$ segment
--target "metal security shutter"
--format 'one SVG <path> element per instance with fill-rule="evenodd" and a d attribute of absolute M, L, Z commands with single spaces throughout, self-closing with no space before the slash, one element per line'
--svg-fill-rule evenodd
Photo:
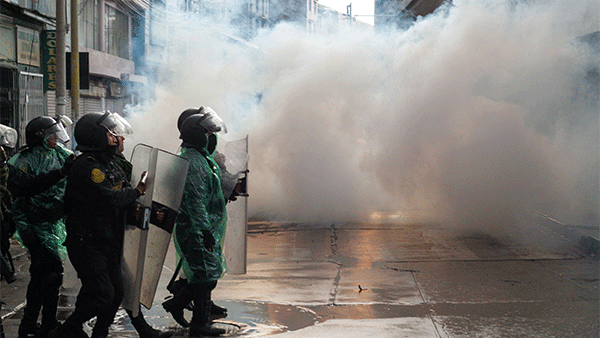
<path fill-rule="evenodd" d="M 122 116 L 126 115 L 125 114 L 125 107 L 126 105 L 130 105 L 131 97 L 129 96 L 123 98 L 119 98 L 117 102 L 118 106 L 118 110 L 117 112 Z"/>
<path fill-rule="evenodd" d="M 46 94 L 48 116 L 55 116 L 56 114 L 56 92 L 54 91 L 47 91 Z M 66 94 L 66 99 L 65 114 L 70 117 L 71 115 L 71 100 L 68 90 Z"/>
<path fill-rule="evenodd" d="M 82 115 L 93 112 L 98 112 L 102 111 L 102 99 L 97 97 L 81 97 L 80 100 L 80 115 Z"/>
<path fill-rule="evenodd" d="M 113 112 L 117 113 L 124 117 L 124 113 L 125 107 L 126 105 L 130 104 L 130 97 L 125 97 L 121 98 L 115 98 L 107 99 L 106 102 L 106 109 L 112 112 Z"/>
<path fill-rule="evenodd" d="M 91 112 L 98 112 L 102 111 L 102 99 L 97 97 L 81 96 L 79 103 L 79 110 L 80 116 Z M 55 91 L 47 91 L 48 115 L 53 117 L 56 113 L 56 95 Z M 71 99 L 69 94 L 67 92 L 66 115 L 71 116 Z"/>
<path fill-rule="evenodd" d="M 55 116 L 56 114 L 56 92 L 54 91 L 47 91 L 46 94 L 46 98 L 48 110 L 48 115 L 51 116 Z"/>
<path fill-rule="evenodd" d="M 45 115 L 44 95 L 43 88 L 43 74 L 24 72 L 19 72 L 19 135 L 24 136 L 27 123 L 36 117 Z M 25 137 L 20 137 L 18 146 L 21 146 L 25 144 Z"/>

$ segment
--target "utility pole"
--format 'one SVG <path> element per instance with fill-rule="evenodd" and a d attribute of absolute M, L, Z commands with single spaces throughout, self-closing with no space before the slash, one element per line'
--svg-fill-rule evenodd
<path fill-rule="evenodd" d="M 79 77 L 80 79 L 79 64 L 79 45 L 78 36 L 79 38 L 78 29 L 78 0 L 71 0 L 71 72 L 71 101 L 72 111 L 71 120 L 75 122 L 79 117 L 79 108 L 80 86 Z"/>
<path fill-rule="evenodd" d="M 56 81 L 56 116 L 66 115 L 66 7 L 66 0 L 56 0 L 56 58 L 57 62 Z"/>

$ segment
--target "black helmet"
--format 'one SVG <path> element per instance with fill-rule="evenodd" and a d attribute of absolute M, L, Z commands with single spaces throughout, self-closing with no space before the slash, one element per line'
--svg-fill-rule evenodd
<path fill-rule="evenodd" d="M 204 109 L 204 107 L 197 108 L 195 107 L 193 108 L 189 108 L 183 111 L 180 115 L 177 122 L 177 126 L 179 131 L 181 131 L 181 128 L 184 121 L 190 116 L 194 114 L 199 114 L 202 109 Z"/>
<path fill-rule="evenodd" d="M 201 115 L 197 114 L 194 114 L 185 119 L 180 129 L 180 137 L 183 141 L 183 146 L 198 147 L 205 147 L 207 143 L 207 129 L 201 125 L 201 121 L 205 118 Z"/>
<path fill-rule="evenodd" d="M 69 139 L 63 125 L 61 118 L 56 119 L 48 116 L 40 116 L 31 120 L 26 127 L 26 140 L 27 146 L 31 147 L 42 144 L 47 137 L 54 134 L 58 134 L 60 142 L 67 143 Z"/>
<path fill-rule="evenodd" d="M 183 124 L 187 118 L 193 115 L 199 115 L 203 118 L 196 121 L 206 129 L 208 133 L 227 133 L 227 129 L 223 121 L 212 108 L 202 106 L 198 108 L 189 108 L 183 111 L 180 115 L 178 119 L 178 128 L 181 133 Z"/>
<path fill-rule="evenodd" d="M 222 119 L 218 116 L 214 110 L 209 107 L 202 106 L 198 108 L 190 108 L 183 111 L 178 118 L 178 128 L 180 132 L 180 139 L 184 141 L 184 146 L 201 147 L 206 146 L 208 141 L 207 134 L 212 134 L 218 132 L 226 133 L 227 131 L 226 127 Z"/>
<path fill-rule="evenodd" d="M 75 126 L 74 134 L 77 145 L 77 150 L 86 151 L 100 151 L 109 148 L 108 136 L 105 132 L 109 132 L 116 136 L 132 133 L 131 125 L 116 113 L 104 112 L 95 112 L 83 115 L 77 122 Z"/>

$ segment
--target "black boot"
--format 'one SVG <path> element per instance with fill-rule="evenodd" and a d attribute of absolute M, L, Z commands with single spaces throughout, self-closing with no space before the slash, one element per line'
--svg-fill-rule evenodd
<path fill-rule="evenodd" d="M 213 327 L 210 318 L 211 307 L 210 296 L 202 298 L 200 297 L 194 297 L 194 308 L 193 315 L 190 327 L 189 336 L 190 338 L 197 337 L 202 337 L 207 336 L 212 337 L 216 337 L 226 333 L 224 329 Z"/>
<path fill-rule="evenodd" d="M 44 338 L 48 337 L 50 331 L 54 330 L 56 328 L 60 325 L 58 321 L 54 320 L 53 322 L 43 321 L 42 320 L 42 325 L 41 325 L 36 334 L 36 338 Z"/>
<path fill-rule="evenodd" d="M 95 326 L 92 332 L 91 338 L 107 338 L 109 333 L 109 329 L 105 327 L 99 328 L 96 326 Z"/>
<path fill-rule="evenodd" d="M 209 312 L 213 315 L 222 315 L 227 313 L 227 309 L 223 307 L 216 305 L 212 300 L 210 301 L 211 305 L 211 312 Z"/>
<path fill-rule="evenodd" d="M 48 275 L 45 280 L 45 295 L 42 304 L 43 304 L 41 312 L 42 316 L 42 322 L 40 328 L 36 333 L 37 338 L 43 338 L 48 336 L 48 333 L 59 325 L 58 321 L 56 320 L 59 296 L 59 291 L 62 284 L 63 278 L 62 272 L 53 272 Z"/>
<path fill-rule="evenodd" d="M 40 328 L 39 324 L 37 323 L 25 323 L 21 322 L 21 323 L 18 330 L 18 334 L 19 338 L 23 338 L 33 336 L 35 336 Z"/>
<path fill-rule="evenodd" d="M 64 324 L 62 324 L 51 330 L 48 334 L 48 338 L 90 338 L 81 327 L 70 327 Z"/>
<path fill-rule="evenodd" d="M 128 310 L 127 312 L 130 318 L 132 324 L 137 331 L 140 338 L 167 338 L 172 336 L 175 332 L 165 331 L 165 332 L 155 329 L 147 323 L 140 309 L 137 317 L 132 317 L 132 312 Z"/>
<path fill-rule="evenodd" d="M 177 293 L 172 296 L 174 297 L 162 303 L 163 308 L 172 315 L 176 322 L 183 327 L 189 327 L 190 323 L 185 319 L 184 314 L 184 309 L 192 302 L 193 298 L 193 291 L 191 287 L 188 286 L 180 288 Z"/>
<path fill-rule="evenodd" d="M 40 303 L 28 300 L 28 301 L 24 309 L 23 317 L 19 326 L 18 333 L 19 337 L 35 336 L 40 328 L 37 320 L 41 307 Z"/>

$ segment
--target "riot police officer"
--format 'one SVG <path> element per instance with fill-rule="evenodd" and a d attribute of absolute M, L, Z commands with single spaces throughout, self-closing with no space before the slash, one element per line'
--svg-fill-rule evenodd
<path fill-rule="evenodd" d="M 78 150 L 82 152 L 73 165 L 68 179 L 65 197 L 67 234 L 66 245 L 70 259 L 80 279 L 82 285 L 78 295 L 74 311 L 60 327 L 50 333 L 50 337 L 87 337 L 82 328 L 83 323 L 94 317 L 98 317 L 91 336 L 95 338 L 106 337 L 123 297 L 123 288 L 120 269 L 126 209 L 134 204 L 136 199 L 145 193 L 146 188 L 142 179 L 135 188 L 130 185 L 123 171 L 112 161 L 118 149 L 117 136 L 131 133 L 131 126 L 117 114 L 107 113 L 89 113 L 81 117 L 76 124 L 74 132 Z"/>
<path fill-rule="evenodd" d="M 183 141 L 180 155 L 189 160 L 190 164 L 183 195 L 173 235 L 176 250 L 182 261 L 182 267 L 187 279 L 187 284 L 180 293 L 170 301 L 163 303 L 163 307 L 184 325 L 183 308 L 193 300 L 193 313 L 189 333 L 189 337 L 218 336 L 226 332 L 222 329 L 213 327 L 210 318 L 213 305 L 211 301 L 211 293 L 218 281 L 226 271 L 223 249 L 226 221 L 226 202 L 221 188 L 219 167 L 212 157 L 215 147 L 209 147 L 209 137 L 216 132 L 226 132 L 225 125 L 219 116 L 210 107 L 199 107 L 192 115 L 188 109 L 182 113 L 179 120 L 180 137 Z"/>
<path fill-rule="evenodd" d="M 19 196 L 13 204 L 12 215 L 17 230 L 15 237 L 28 249 L 31 258 L 30 279 L 26 294 L 27 302 L 19 328 L 19 337 L 31 335 L 45 335 L 58 324 L 56 318 L 59 294 L 59 289 L 62 284 L 63 272 L 63 260 L 66 256 L 66 250 L 63 245 L 65 234 L 63 203 L 66 181 L 63 180 L 51 188 L 35 196 Z M 46 116 L 33 118 L 26 126 L 26 146 L 9 160 L 9 164 L 30 175 L 36 175 L 61 168 L 72 153 L 62 144 L 69 141 L 63 122 L 68 120 Z M 41 333 L 36 321 L 41 311 L 42 315 Z"/>
<path fill-rule="evenodd" d="M 137 316 L 133 316 L 133 312 L 129 310 L 126 311 L 130 319 L 140 338 L 167 338 L 172 336 L 175 332 L 167 331 L 161 331 L 150 326 L 145 319 L 140 304 Z M 127 160 L 123 154 L 124 148 L 125 137 L 121 135 L 116 137 L 118 144 L 116 153 L 113 159 L 113 161 L 124 173 L 127 180 L 130 181 L 131 179 L 133 167 L 132 163 Z"/>
<path fill-rule="evenodd" d="M 21 196 L 32 196 L 43 192 L 61 181 L 64 176 L 68 174 L 69 169 L 74 160 L 74 154 L 67 158 L 64 165 L 60 168 L 36 175 L 32 175 L 15 167 L 7 162 L 7 157 L 4 147 L 14 148 L 17 141 L 18 135 L 15 129 L 0 124 L 0 226 L 1 232 L 0 247 L 2 254 L 2 277 L 9 283 L 15 280 L 14 274 L 14 268 L 9 250 L 10 244 L 10 238 L 15 230 L 11 225 L 11 208 L 14 198 Z M 52 327 L 46 326 L 35 331 L 37 327 L 37 314 L 31 308 L 38 298 L 33 297 L 29 294 L 31 302 L 31 306 L 25 314 L 31 315 L 35 313 L 36 319 L 31 321 L 26 331 L 20 330 L 19 335 L 33 334 L 44 336 Z M 50 305 L 46 317 L 46 325 L 55 323 L 55 315 L 51 310 L 56 309 L 56 305 Z M 4 333 L 1 318 L 0 321 L 0 338 L 4 338 Z M 31 248 L 38 253 L 43 248 Z M 36 277 L 42 275 L 35 271 Z M 38 268 L 41 265 L 36 262 Z M 40 292 L 44 290 L 33 290 Z M 44 280 L 50 282 L 52 280 Z"/>

